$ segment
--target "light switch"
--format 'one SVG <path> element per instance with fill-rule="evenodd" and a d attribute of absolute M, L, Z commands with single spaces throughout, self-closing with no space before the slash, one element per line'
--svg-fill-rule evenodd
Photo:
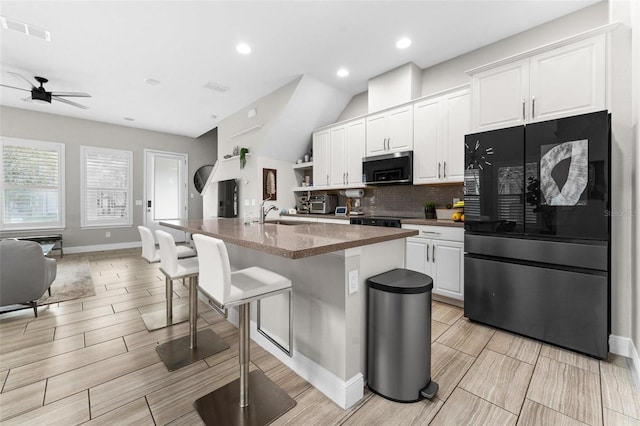
<path fill-rule="evenodd" d="M 358 270 L 353 270 L 348 272 L 348 293 L 351 294 L 356 293 L 358 290 Z"/>
<path fill-rule="evenodd" d="M 142 206 L 142 200 L 135 200 L 135 205 L 138 206 Z"/>

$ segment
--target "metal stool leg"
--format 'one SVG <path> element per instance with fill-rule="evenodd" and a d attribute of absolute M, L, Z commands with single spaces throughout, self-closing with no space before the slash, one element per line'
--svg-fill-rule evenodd
<path fill-rule="evenodd" d="M 239 348 L 240 378 L 240 392 L 239 403 L 240 407 L 247 407 L 249 404 L 249 371 L 250 349 L 250 330 L 249 325 L 250 319 L 249 315 L 250 313 L 249 304 L 244 304 L 239 306 L 239 333 L 240 337 Z"/>
<path fill-rule="evenodd" d="M 173 280 L 167 276 L 165 279 L 166 303 L 166 324 L 168 325 L 172 324 L 173 316 Z"/>
<path fill-rule="evenodd" d="M 197 346 L 197 328 L 198 306 L 198 300 L 197 279 L 196 275 L 189 278 L 189 313 L 190 335 L 190 343 L 189 347 L 194 350 Z"/>

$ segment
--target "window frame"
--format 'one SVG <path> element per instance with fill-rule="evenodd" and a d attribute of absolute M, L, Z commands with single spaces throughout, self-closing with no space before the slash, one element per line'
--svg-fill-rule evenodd
<path fill-rule="evenodd" d="M 133 208 L 132 204 L 133 196 L 133 151 L 82 145 L 80 148 L 80 167 L 81 171 L 80 196 L 81 210 L 80 225 L 81 229 L 111 228 L 120 227 L 131 227 L 133 224 Z M 88 187 L 87 186 L 87 162 L 88 156 L 93 154 L 108 154 L 121 157 L 126 159 L 128 163 L 127 171 L 128 183 L 126 189 L 127 193 L 126 200 L 126 218 L 117 220 L 112 219 L 92 220 L 88 220 L 86 204 Z"/>
<path fill-rule="evenodd" d="M 61 230 L 65 229 L 66 223 L 66 206 L 65 197 L 66 193 L 65 178 L 65 143 L 36 140 L 7 137 L 0 137 L 0 231 L 19 231 L 42 230 Z M 58 199 L 58 220 L 55 222 L 31 222 L 9 223 L 5 223 L 5 208 L 4 204 L 5 200 L 4 165 L 4 150 L 6 145 L 28 147 L 26 148 L 56 151 L 58 155 L 58 185 L 57 189 Z"/>

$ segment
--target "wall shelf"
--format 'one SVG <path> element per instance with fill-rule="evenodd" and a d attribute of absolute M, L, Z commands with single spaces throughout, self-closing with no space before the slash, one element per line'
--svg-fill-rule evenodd
<path fill-rule="evenodd" d="M 304 163 L 299 163 L 293 164 L 293 169 L 308 169 L 313 167 L 313 162 L 302 162 Z"/>
<path fill-rule="evenodd" d="M 234 160 L 238 160 L 239 161 L 240 156 L 238 155 L 234 156 L 232 156 L 228 158 L 223 158 L 219 161 L 225 162 Z M 251 153 L 246 153 L 245 156 L 247 157 L 251 156 Z"/>
<path fill-rule="evenodd" d="M 235 138 L 244 134 L 261 128 L 262 126 L 262 124 L 257 124 L 255 125 L 250 127 L 246 129 L 240 131 L 228 137 L 231 139 Z"/>

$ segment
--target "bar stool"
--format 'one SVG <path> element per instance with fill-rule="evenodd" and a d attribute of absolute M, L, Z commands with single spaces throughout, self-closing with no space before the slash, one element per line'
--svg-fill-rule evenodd
<path fill-rule="evenodd" d="M 250 302 L 292 290 L 292 283 L 289 279 L 269 270 L 258 267 L 252 267 L 232 272 L 226 247 L 223 241 L 212 237 L 196 234 L 193 238 L 200 256 L 208 260 L 200 265 L 200 291 L 223 308 L 239 306 L 239 329 L 240 341 L 239 348 L 240 378 L 196 400 L 194 405 L 205 424 L 243 425 L 268 424 L 282 415 L 296 405 L 296 401 L 269 379 L 259 370 L 249 372 L 250 352 L 249 330 L 250 312 Z"/>
<path fill-rule="evenodd" d="M 158 345 L 156 351 L 169 371 L 173 371 L 188 365 L 194 362 L 229 348 L 228 344 L 210 329 L 197 332 L 198 302 L 198 276 L 199 270 L 197 257 L 178 260 L 176 246 L 172 235 L 158 229 L 156 233 L 160 247 L 161 266 L 160 271 L 165 275 L 167 282 L 177 279 L 189 278 L 189 335 Z"/>
<path fill-rule="evenodd" d="M 174 313 L 172 304 L 173 292 L 173 280 L 166 279 L 166 314 L 162 311 L 155 311 L 142 315 L 142 319 L 146 326 L 147 330 L 151 331 L 171 325 L 180 323 L 189 320 L 189 314 L 186 306 L 177 307 Z M 156 246 L 150 229 L 143 226 L 138 226 L 139 231 L 142 243 L 142 253 L 141 257 L 149 263 L 155 263 L 160 262 L 160 251 L 156 249 Z M 188 246 L 176 245 L 176 251 L 178 259 L 188 258 L 197 256 L 197 252 Z"/>

